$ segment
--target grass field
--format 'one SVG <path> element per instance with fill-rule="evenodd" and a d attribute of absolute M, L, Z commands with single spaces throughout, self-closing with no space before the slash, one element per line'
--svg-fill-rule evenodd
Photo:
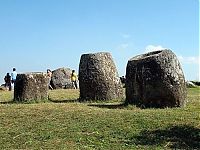
<path fill-rule="evenodd" d="M 192 89 L 188 89 L 188 102 L 185 108 L 151 109 L 141 109 L 134 106 L 123 106 L 121 101 L 111 101 L 107 103 L 100 102 L 96 103 L 80 103 L 76 100 L 79 96 L 79 90 L 54 90 L 49 92 L 50 101 L 45 103 L 17 104 L 12 102 L 13 97 L 13 93 L 11 92 L 0 91 L 0 149 L 83 149 L 110 149 L 114 150 L 125 149 L 194 149 L 200 149 L 200 88 L 194 88 Z"/>

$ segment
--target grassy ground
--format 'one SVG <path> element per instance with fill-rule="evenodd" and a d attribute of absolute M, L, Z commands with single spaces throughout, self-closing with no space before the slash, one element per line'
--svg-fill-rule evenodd
<path fill-rule="evenodd" d="M 200 88 L 193 89 L 188 89 L 188 102 L 186 108 L 158 109 L 140 109 L 133 106 L 124 107 L 121 103 L 116 101 L 107 103 L 80 103 L 76 100 L 79 96 L 79 90 L 56 90 L 50 91 L 49 95 L 50 101 L 45 103 L 23 104 L 18 104 L 12 103 L 13 96 L 13 92 L 4 92 L 0 91 L 0 149 L 87 149 L 116 149 L 168 149 L 172 148 L 183 149 L 200 149 Z"/>

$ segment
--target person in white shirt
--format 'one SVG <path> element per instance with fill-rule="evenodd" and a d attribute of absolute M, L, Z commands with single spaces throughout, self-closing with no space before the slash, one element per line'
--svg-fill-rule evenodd
<path fill-rule="evenodd" d="M 11 83 L 14 84 L 15 84 L 17 75 L 16 68 L 13 68 L 13 72 L 11 74 Z"/>

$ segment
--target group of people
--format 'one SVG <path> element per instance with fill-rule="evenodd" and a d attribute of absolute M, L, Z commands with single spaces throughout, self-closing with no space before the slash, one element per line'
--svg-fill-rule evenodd
<path fill-rule="evenodd" d="M 71 77 L 71 79 L 72 85 L 74 89 L 78 89 L 78 85 L 77 82 L 78 78 L 75 72 L 75 70 L 72 70 Z M 49 89 L 53 90 L 53 88 L 51 84 L 52 72 L 50 69 L 47 69 L 48 84 Z"/>
<path fill-rule="evenodd" d="M 16 73 L 16 68 L 13 68 L 13 70 L 10 76 L 10 72 L 9 74 L 8 72 L 4 78 L 5 84 L 6 89 L 10 91 L 14 89 L 14 86 L 16 81 L 17 71 Z"/>
<path fill-rule="evenodd" d="M 8 72 L 4 78 L 5 84 L 6 89 L 10 91 L 14 89 L 14 87 L 16 80 L 17 75 L 16 68 L 13 68 L 13 70 L 11 74 L 9 73 Z M 77 82 L 78 78 L 75 72 L 75 70 L 72 70 L 71 77 L 71 79 L 72 85 L 74 89 L 78 89 L 78 85 Z M 48 88 L 52 90 L 53 88 L 51 84 L 52 71 L 49 69 L 47 69 L 48 85 L 50 87 Z"/>

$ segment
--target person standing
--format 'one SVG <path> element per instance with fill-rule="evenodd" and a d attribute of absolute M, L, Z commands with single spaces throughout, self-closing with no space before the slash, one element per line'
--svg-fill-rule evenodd
<path fill-rule="evenodd" d="M 74 69 L 73 71 L 72 69 L 71 77 L 72 87 L 73 85 L 74 89 L 78 89 L 77 80 L 77 76 Z"/>
<path fill-rule="evenodd" d="M 5 84 L 6 89 L 10 91 L 11 91 L 11 77 L 9 73 L 8 72 L 4 78 Z"/>
<path fill-rule="evenodd" d="M 14 87 L 15 85 L 17 75 L 16 68 L 13 68 L 13 72 L 11 74 L 11 85 L 12 83 Z"/>
<path fill-rule="evenodd" d="M 52 88 L 51 83 L 52 71 L 49 69 L 47 69 L 47 72 L 48 84 L 49 89 L 53 90 L 53 86 Z"/>

